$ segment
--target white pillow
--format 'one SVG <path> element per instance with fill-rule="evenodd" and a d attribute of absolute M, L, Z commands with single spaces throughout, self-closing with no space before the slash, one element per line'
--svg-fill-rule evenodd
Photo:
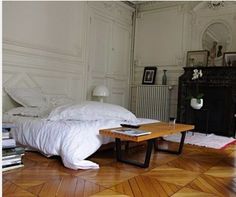
<path fill-rule="evenodd" d="M 33 88 L 9 88 L 5 87 L 5 91 L 7 92 L 10 97 L 18 103 L 25 107 L 38 107 L 46 105 L 46 102 L 45 98 L 44 98 L 40 88 L 37 87 Z"/>
<path fill-rule="evenodd" d="M 49 114 L 51 110 L 49 108 L 43 107 L 16 107 L 18 108 L 14 108 L 4 113 L 11 116 L 17 116 L 15 115 L 19 116 L 34 117 L 43 117 Z"/>
<path fill-rule="evenodd" d="M 74 105 L 66 105 L 55 108 L 50 114 L 48 118 L 50 120 L 96 120 L 109 119 L 120 120 L 124 121 L 135 122 L 137 121 L 136 117 L 133 113 L 122 107 L 117 105 L 105 103 L 95 102 L 91 101 L 87 101 L 80 104 Z"/>

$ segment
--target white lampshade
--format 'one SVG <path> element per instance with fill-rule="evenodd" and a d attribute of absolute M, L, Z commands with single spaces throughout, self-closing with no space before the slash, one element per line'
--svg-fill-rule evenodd
<path fill-rule="evenodd" d="M 103 85 L 99 85 L 98 87 L 97 85 L 93 91 L 93 96 L 105 97 L 109 96 L 109 91 L 107 87 Z"/>

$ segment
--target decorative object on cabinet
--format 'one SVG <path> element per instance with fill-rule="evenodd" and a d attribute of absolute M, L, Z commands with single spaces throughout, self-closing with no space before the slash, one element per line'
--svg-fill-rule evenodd
<path fill-rule="evenodd" d="M 190 94 L 191 101 L 190 99 L 190 104 L 193 109 L 197 109 L 197 110 L 202 108 L 203 104 L 203 100 L 202 98 L 204 94 L 199 92 L 199 79 L 203 76 L 202 71 L 201 69 L 197 70 L 199 69 L 194 69 L 193 72 L 192 76 L 192 80 L 196 81 L 195 82 L 195 87 L 196 85 L 195 91 L 194 89 L 191 95 Z"/>
<path fill-rule="evenodd" d="M 197 51 L 188 51 L 187 54 L 187 65 L 185 66 L 189 67 L 204 66 L 206 67 L 208 62 L 208 58 L 209 52 L 206 50 L 201 50 Z"/>
<path fill-rule="evenodd" d="M 193 68 L 187 67 L 184 68 L 184 74 L 179 77 L 178 102 L 178 112 L 177 118 L 178 122 L 182 123 L 186 123 L 193 124 L 194 122 L 196 132 L 207 133 L 208 131 L 217 135 L 235 137 L 236 131 L 236 123 L 234 115 L 236 114 L 236 67 L 197 67 L 197 69 L 201 69 L 203 73 L 203 77 L 199 79 L 198 83 L 199 87 L 199 91 L 204 94 L 204 105 L 200 110 L 195 110 L 190 106 L 189 102 L 186 98 L 192 91 L 196 89 L 195 84 L 196 83 L 192 78 Z"/>
<path fill-rule="evenodd" d="M 203 106 L 203 99 L 191 98 L 190 104 L 192 108 L 198 110 L 202 108 Z"/>
<path fill-rule="evenodd" d="M 162 81 L 162 85 L 167 85 L 167 75 L 166 74 L 167 70 L 164 69 L 163 72 Z"/>
<path fill-rule="evenodd" d="M 150 67 L 145 67 L 144 70 L 142 84 L 148 84 L 152 85 L 155 84 L 155 80 L 156 76 L 157 67 L 153 66 L 148 66 Z"/>
<path fill-rule="evenodd" d="M 103 85 L 98 85 L 100 86 L 96 86 L 93 91 L 93 96 L 99 97 L 99 101 L 102 102 L 104 101 L 104 97 L 110 96 L 109 95 L 109 91 L 107 87 Z"/>
<path fill-rule="evenodd" d="M 208 25 L 202 35 L 202 49 L 210 51 L 209 60 L 209 62 L 208 66 L 222 66 L 222 63 L 223 53 L 230 49 L 230 43 L 232 43 L 232 38 L 231 34 L 230 29 L 228 26 L 228 25 L 221 21 L 217 21 Z"/>
<path fill-rule="evenodd" d="M 217 47 L 217 43 L 218 42 L 214 41 L 212 42 L 212 46 L 210 50 L 209 57 L 209 62 L 210 60 L 209 65 L 212 66 L 216 66 L 215 62 Z"/>
<path fill-rule="evenodd" d="M 236 52 L 225 52 L 223 56 L 223 65 L 226 66 L 231 66 L 236 67 Z"/>

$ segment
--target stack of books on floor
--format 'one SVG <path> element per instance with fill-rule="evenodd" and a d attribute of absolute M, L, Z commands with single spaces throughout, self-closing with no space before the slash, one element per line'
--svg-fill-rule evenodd
<path fill-rule="evenodd" d="M 9 123 L 3 123 L 2 126 L 2 171 L 6 171 L 24 166 L 23 164 L 22 157 L 24 154 L 24 148 L 16 145 L 16 143 L 15 139 L 11 138 L 10 133 L 10 129 L 14 128 L 14 125 Z"/>

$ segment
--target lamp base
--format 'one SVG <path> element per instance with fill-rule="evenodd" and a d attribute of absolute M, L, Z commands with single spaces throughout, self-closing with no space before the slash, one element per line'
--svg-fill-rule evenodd
<path fill-rule="evenodd" d="M 99 102 L 103 103 L 104 101 L 104 97 L 99 97 Z"/>

